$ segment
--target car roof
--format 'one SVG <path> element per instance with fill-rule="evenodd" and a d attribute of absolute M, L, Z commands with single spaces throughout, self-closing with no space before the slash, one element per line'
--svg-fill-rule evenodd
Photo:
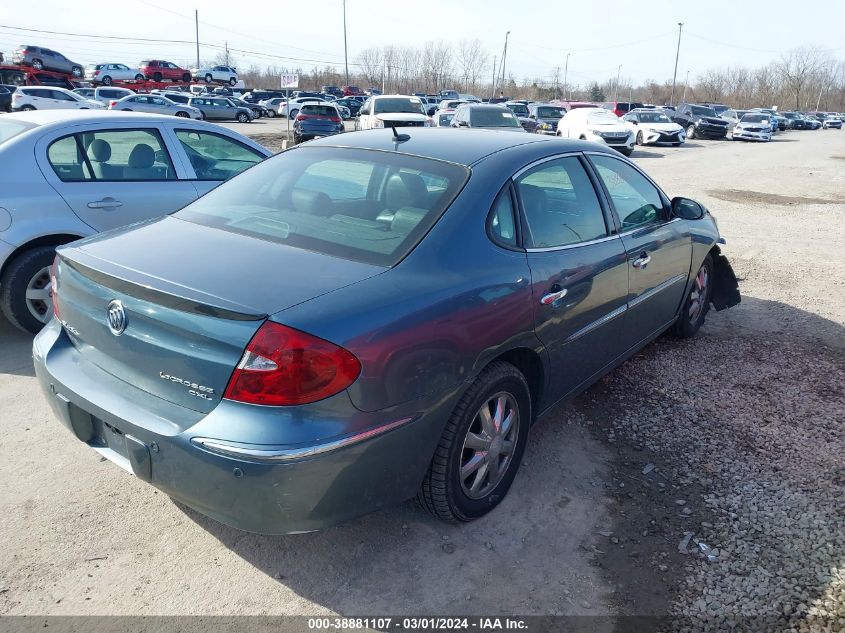
<path fill-rule="evenodd" d="M 452 129 L 433 127 L 429 128 L 397 128 L 398 132 L 407 134 L 410 138 L 397 146 L 390 128 L 363 131 L 327 137 L 309 142 L 307 146 L 328 146 L 393 151 L 466 165 L 471 165 L 494 153 L 513 150 L 532 145 L 538 150 L 548 143 L 557 144 L 560 152 L 590 150 L 603 151 L 599 144 L 535 134 L 514 135 L 513 131 L 502 131 L 478 129 L 468 129 L 457 132 Z"/>
<path fill-rule="evenodd" d="M 36 110 L 24 112 L 14 112 L 3 115 L 3 120 L 13 120 L 17 119 L 36 124 L 39 128 L 60 127 L 74 123 L 82 123 L 93 121 L 116 122 L 120 123 L 129 122 L 137 122 L 142 119 L 149 122 L 173 122 L 174 117 L 167 115 L 117 111 L 113 110 L 73 110 L 60 109 L 56 110 Z M 185 123 L 185 119 L 178 122 Z M 210 125 L 215 129 L 217 126 Z"/>

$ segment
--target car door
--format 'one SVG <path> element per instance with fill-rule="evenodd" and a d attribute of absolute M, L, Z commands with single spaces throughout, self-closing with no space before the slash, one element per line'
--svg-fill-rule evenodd
<path fill-rule="evenodd" d="M 549 389 L 552 402 L 565 396 L 589 382 L 621 353 L 619 327 L 626 308 L 628 285 L 626 255 L 622 240 L 616 235 L 611 215 L 598 192 L 595 180 L 583 155 L 577 153 L 547 159 L 525 169 L 513 178 L 521 214 L 522 239 L 530 269 L 536 334 L 548 350 L 551 372 Z"/>
<path fill-rule="evenodd" d="M 230 107 L 226 101 L 218 98 L 210 99 L 215 116 L 213 117 L 218 120 L 227 120 L 235 118 L 234 109 Z"/>
<path fill-rule="evenodd" d="M 673 322 L 681 303 L 690 272 L 692 249 L 691 237 L 686 222 L 669 216 L 670 202 L 655 184 L 630 162 L 606 153 L 589 153 L 588 157 L 594 167 L 610 201 L 627 255 L 628 269 L 628 308 L 625 316 L 624 341 L 626 347 L 635 346 L 657 334 Z"/>
<path fill-rule="evenodd" d="M 36 158 L 44 177 L 81 219 L 96 230 L 101 231 L 160 216 L 177 210 L 197 198 L 196 189 L 187 178 L 188 172 L 181 160 L 174 160 L 174 152 L 165 143 L 159 130 L 154 127 L 136 127 L 114 124 L 104 129 L 102 123 L 98 125 L 77 126 L 72 134 L 66 130 L 56 131 L 41 138 L 36 145 Z"/>

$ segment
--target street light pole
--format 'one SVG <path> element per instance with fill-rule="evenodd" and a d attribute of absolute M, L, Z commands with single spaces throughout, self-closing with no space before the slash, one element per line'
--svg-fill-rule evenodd
<path fill-rule="evenodd" d="M 570 54 L 571 53 L 567 53 L 566 58 L 564 77 L 563 100 L 566 101 L 567 99 L 567 87 L 568 65 Z"/>
<path fill-rule="evenodd" d="M 674 105 L 674 99 L 675 93 L 677 72 L 680 46 L 683 23 L 679 22 L 678 24 L 679 28 L 679 32 L 674 70 L 672 88 L 671 96 L 669 105 L 672 106 Z"/>
<path fill-rule="evenodd" d="M 686 74 L 686 78 L 683 91 L 682 102 L 686 102 L 686 97 L 687 89 L 689 78 L 689 70 L 687 70 Z"/>
<path fill-rule="evenodd" d="M 501 76 L 502 76 L 501 87 L 503 90 L 505 83 L 506 77 L 505 75 L 508 40 L 510 32 L 509 30 L 506 34 L 505 41 L 502 58 Z"/>
<path fill-rule="evenodd" d="M 618 67 L 616 82 L 614 92 L 614 102 L 618 101 L 618 92 L 621 69 L 622 65 L 620 64 Z"/>
<path fill-rule="evenodd" d="M 348 55 L 347 40 L 346 11 L 346 0 L 343 0 L 343 22 L 344 44 L 345 71 L 346 85 L 348 86 L 350 81 L 349 78 Z"/>
<path fill-rule="evenodd" d="M 199 45 L 198 22 L 198 10 L 195 10 L 195 23 L 196 45 L 196 60 L 197 68 L 200 68 L 200 52 Z"/>

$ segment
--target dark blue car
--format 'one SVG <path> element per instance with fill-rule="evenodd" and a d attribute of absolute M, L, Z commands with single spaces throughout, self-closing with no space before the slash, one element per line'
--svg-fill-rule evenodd
<path fill-rule="evenodd" d="M 533 421 L 556 403 L 577 394 L 667 329 L 685 338 L 698 332 L 711 305 L 720 310 L 740 302 L 736 279 L 720 249 L 717 223 L 699 203 L 683 198 L 669 199 L 647 175 L 613 150 L 582 141 L 482 130 L 415 129 L 406 135 L 386 128 L 319 140 L 288 150 L 249 169 L 172 215 L 60 247 L 51 274 L 54 317 L 33 342 L 37 378 L 57 417 L 75 437 L 120 466 L 199 512 L 244 530 L 274 534 L 315 530 L 415 496 L 431 513 L 448 521 L 466 521 L 485 515 L 501 501 L 515 478 Z"/>
<path fill-rule="evenodd" d="M 344 128 L 341 115 L 338 110 L 333 104 L 325 103 L 306 103 L 301 105 L 299 110 L 294 119 L 293 128 L 294 141 L 297 143 L 318 137 L 329 136 L 343 132 Z"/>

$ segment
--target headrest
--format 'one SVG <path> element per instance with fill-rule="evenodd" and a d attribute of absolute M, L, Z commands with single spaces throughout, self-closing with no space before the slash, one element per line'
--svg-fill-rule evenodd
<path fill-rule="evenodd" d="M 152 147 L 146 144 L 139 144 L 134 147 L 129 156 L 128 162 L 128 166 L 132 168 L 146 169 L 152 167 L 155 162 L 155 152 Z"/>
<path fill-rule="evenodd" d="M 96 139 L 89 145 L 89 151 L 93 159 L 98 162 L 107 162 L 111 157 L 112 152 L 110 144 L 106 141 L 101 139 Z"/>

